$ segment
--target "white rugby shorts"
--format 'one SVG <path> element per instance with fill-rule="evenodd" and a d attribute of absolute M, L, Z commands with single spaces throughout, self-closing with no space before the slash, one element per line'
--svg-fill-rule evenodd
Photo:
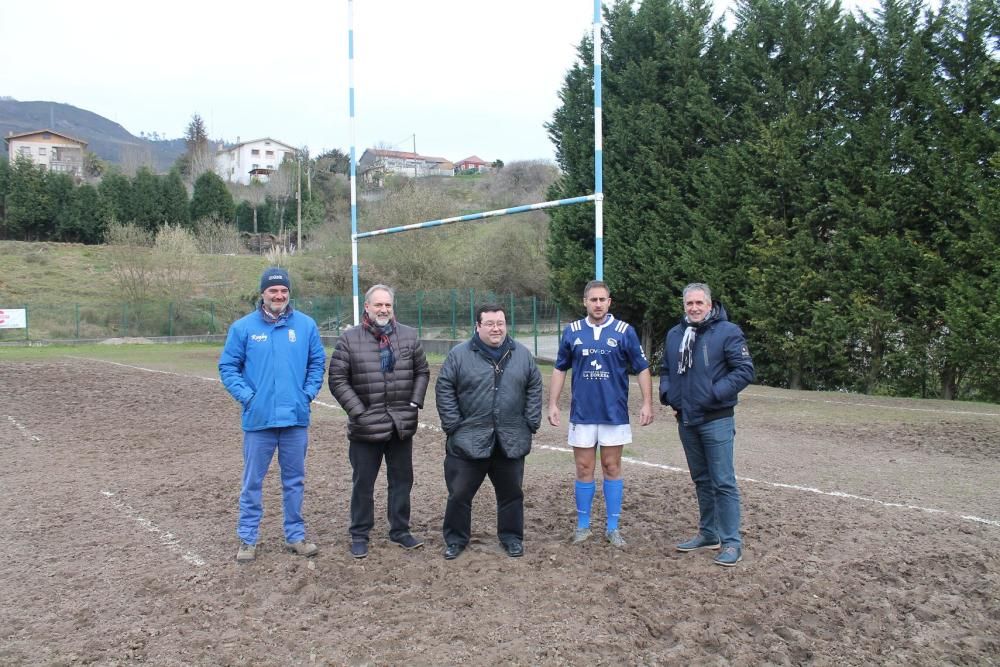
<path fill-rule="evenodd" d="M 592 448 L 596 445 L 605 446 L 620 446 L 632 443 L 632 435 L 630 424 L 613 425 L 609 424 L 575 424 L 570 421 L 568 431 L 568 444 L 573 447 Z"/>

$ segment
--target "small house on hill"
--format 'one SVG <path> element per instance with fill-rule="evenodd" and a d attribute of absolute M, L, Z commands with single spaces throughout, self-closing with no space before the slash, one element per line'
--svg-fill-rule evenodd
<path fill-rule="evenodd" d="M 294 159 L 298 152 L 294 147 L 268 137 L 241 143 L 237 137 L 237 144 L 229 148 L 220 146 L 216 155 L 215 171 L 224 181 L 241 183 L 248 186 L 254 179 L 265 183 L 271 174 L 278 170 L 285 159 Z"/>
<path fill-rule="evenodd" d="M 358 162 L 358 173 L 365 184 L 381 186 L 386 176 L 391 173 L 396 173 L 411 177 L 444 176 L 452 176 L 454 172 L 454 165 L 449 160 L 439 157 L 421 155 L 413 152 L 397 151 L 371 148 L 365 150 Z"/>
<path fill-rule="evenodd" d="M 455 163 L 456 173 L 462 173 L 471 172 L 484 173 L 490 171 L 492 167 L 491 164 L 486 162 L 477 156 L 473 155 Z"/>
<path fill-rule="evenodd" d="M 79 178 L 83 177 L 84 152 L 87 146 L 87 142 L 47 129 L 42 129 L 18 134 L 10 133 L 5 139 L 8 145 L 9 162 L 13 163 L 18 156 L 26 157 L 36 164 L 51 171 L 67 173 Z"/>

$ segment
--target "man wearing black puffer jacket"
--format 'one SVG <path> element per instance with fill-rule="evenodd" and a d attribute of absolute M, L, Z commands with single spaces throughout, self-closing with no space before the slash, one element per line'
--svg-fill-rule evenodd
<path fill-rule="evenodd" d="M 730 322 L 721 303 L 713 304 L 709 286 L 703 283 L 691 283 L 683 291 L 684 318 L 667 333 L 660 377 L 660 401 L 673 409 L 678 425 L 678 431 L 695 487 L 699 510 L 699 533 L 692 538 L 675 546 L 678 551 L 687 552 L 703 549 L 720 550 L 713 562 L 721 566 L 732 567 L 742 560 L 743 550 L 740 528 L 740 498 L 734 467 L 735 406 L 740 392 L 754 379 L 754 368 L 743 332 L 736 324 Z"/>
<path fill-rule="evenodd" d="M 524 527 L 522 486 L 525 456 L 530 452 L 532 436 L 538 429 L 541 419 L 543 384 L 540 373 L 530 352 L 507 335 L 505 310 L 497 304 L 485 304 L 476 310 L 476 331 L 470 340 L 452 349 L 439 373 L 435 388 L 437 408 L 442 428 L 447 435 L 444 471 L 449 494 L 443 524 L 446 560 L 454 559 L 464 550 L 471 537 L 472 500 L 487 475 L 494 486 L 497 502 L 497 536 L 509 557 L 522 557 Z"/>
<path fill-rule="evenodd" d="M 374 524 L 374 485 L 384 457 L 387 471 L 389 540 L 407 550 L 420 547 L 424 543 L 410 533 L 410 495 L 413 483 L 412 455 L 413 436 L 417 429 L 418 409 L 422 407 L 429 380 L 429 368 L 415 329 L 398 323 L 393 316 L 394 292 L 387 285 L 375 285 L 365 294 L 364 315 L 361 325 L 348 330 L 341 335 L 331 356 L 328 373 L 330 392 L 348 414 L 349 459 L 353 470 L 353 486 L 350 507 L 351 556 L 361 559 L 368 555 L 369 533 Z"/>

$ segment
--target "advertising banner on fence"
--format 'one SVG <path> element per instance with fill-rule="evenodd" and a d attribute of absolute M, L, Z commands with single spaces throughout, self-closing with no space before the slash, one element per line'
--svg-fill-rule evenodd
<path fill-rule="evenodd" d="M 0 309 L 0 329 L 5 329 L 26 328 L 26 309 Z"/>

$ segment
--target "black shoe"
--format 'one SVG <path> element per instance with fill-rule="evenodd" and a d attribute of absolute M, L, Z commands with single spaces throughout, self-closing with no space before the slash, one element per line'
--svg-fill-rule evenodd
<path fill-rule="evenodd" d="M 423 546 L 423 542 L 419 540 L 409 533 L 407 533 L 397 538 L 390 537 L 390 541 L 407 550 L 412 550 Z"/>
<path fill-rule="evenodd" d="M 516 540 L 512 540 L 510 541 L 501 543 L 508 556 L 514 558 L 522 557 L 524 554 L 523 542 Z"/>
<path fill-rule="evenodd" d="M 353 541 L 350 547 L 350 551 L 353 558 L 358 559 L 362 559 L 368 556 L 368 544 L 364 541 Z"/>
<path fill-rule="evenodd" d="M 456 558 L 464 551 L 465 547 L 464 545 L 454 544 L 448 544 L 444 552 L 444 560 L 452 560 Z"/>

